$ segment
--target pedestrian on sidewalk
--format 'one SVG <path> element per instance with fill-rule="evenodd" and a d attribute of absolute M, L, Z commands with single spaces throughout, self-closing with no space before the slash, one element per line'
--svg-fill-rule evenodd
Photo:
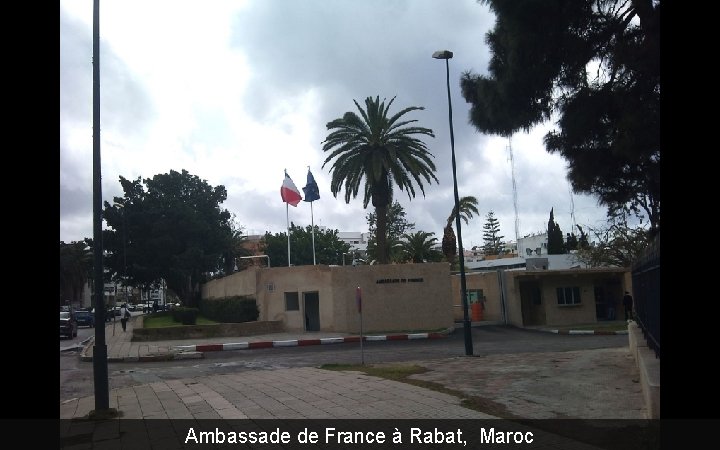
<path fill-rule="evenodd" d="M 131 315 L 127 307 L 127 303 L 123 304 L 120 311 L 121 315 L 121 325 L 124 333 L 125 332 L 126 332 L 127 321 L 128 321 L 131 316 Z"/>
<path fill-rule="evenodd" d="M 625 294 L 623 298 L 623 303 L 625 315 L 625 320 L 628 320 L 633 318 L 632 314 L 633 304 L 633 299 L 631 295 L 628 291 L 625 291 Z"/>

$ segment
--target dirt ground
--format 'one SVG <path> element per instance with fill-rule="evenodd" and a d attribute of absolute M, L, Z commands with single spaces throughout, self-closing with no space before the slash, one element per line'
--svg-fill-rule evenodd
<path fill-rule="evenodd" d="M 575 351 L 490 355 L 479 357 L 462 357 L 440 361 L 417 361 L 418 365 L 428 368 L 428 372 L 411 376 L 416 379 L 435 382 L 473 397 L 494 410 L 485 412 L 509 418 L 542 419 L 646 419 L 646 412 L 637 366 L 627 347 Z M 445 365 L 441 371 L 436 366 L 440 364 Z"/>

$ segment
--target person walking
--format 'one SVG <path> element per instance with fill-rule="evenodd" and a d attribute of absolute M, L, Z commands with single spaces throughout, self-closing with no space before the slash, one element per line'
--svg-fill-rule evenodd
<path fill-rule="evenodd" d="M 632 319 L 633 299 L 629 292 L 625 290 L 625 294 L 623 298 L 623 303 L 625 315 L 625 320 L 627 320 Z"/>
<path fill-rule="evenodd" d="M 127 321 L 128 321 L 131 316 L 131 315 L 127 307 L 127 303 L 123 304 L 120 311 L 121 319 L 121 325 L 124 333 L 125 332 L 126 332 Z"/>

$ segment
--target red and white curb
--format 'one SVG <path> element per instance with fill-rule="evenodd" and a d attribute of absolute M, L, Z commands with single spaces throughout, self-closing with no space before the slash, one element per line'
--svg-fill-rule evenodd
<path fill-rule="evenodd" d="M 216 344 L 202 344 L 182 346 L 175 346 L 174 348 L 183 352 L 203 352 L 252 349 L 288 347 L 360 342 L 361 336 L 347 336 L 345 337 L 334 337 L 314 339 L 303 339 L 249 342 L 228 343 Z M 446 333 L 433 332 L 431 333 L 397 334 L 389 335 L 378 335 L 362 336 L 363 341 L 394 341 L 401 340 L 434 339 L 447 337 Z"/>
<path fill-rule="evenodd" d="M 628 330 L 612 331 L 586 330 L 558 330 L 547 330 L 546 331 L 557 334 L 572 335 L 619 335 L 628 334 Z"/>

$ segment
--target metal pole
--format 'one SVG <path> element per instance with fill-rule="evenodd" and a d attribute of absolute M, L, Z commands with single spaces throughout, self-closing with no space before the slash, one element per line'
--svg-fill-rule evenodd
<path fill-rule="evenodd" d="M 455 207 L 458 213 L 456 216 L 456 223 L 458 244 L 461 288 L 464 321 L 464 335 L 466 355 L 469 356 L 473 355 L 473 350 L 471 330 L 471 325 L 468 310 L 468 304 L 465 273 L 464 266 L 464 253 L 462 241 L 461 224 L 459 205 L 459 198 L 456 171 L 456 162 L 454 146 L 454 140 L 451 99 L 449 77 L 449 58 L 445 58 L 446 64 L 446 71 L 447 91 L 449 110 L 449 119 L 452 159 L 452 166 L 454 187 Z"/>
<path fill-rule="evenodd" d="M 315 243 L 314 236 L 314 227 L 313 206 L 313 202 L 309 202 L 311 203 L 311 227 L 312 235 L 313 255 L 313 265 L 316 265 Z"/>
<path fill-rule="evenodd" d="M 103 265 L 102 214 L 101 154 L 100 149 L 100 71 L 99 64 L 100 60 L 99 49 L 99 0 L 94 0 L 93 5 L 93 143 L 93 230 L 95 303 L 96 307 L 95 340 L 93 352 L 94 391 L 95 411 L 109 410 L 109 392 L 107 350 L 105 335 L 105 315 Z"/>
<path fill-rule="evenodd" d="M 289 207 L 287 202 L 286 205 L 286 211 L 287 231 L 287 249 L 288 263 L 288 267 L 292 266 L 291 265 L 290 260 L 290 236 L 289 215 Z"/>

